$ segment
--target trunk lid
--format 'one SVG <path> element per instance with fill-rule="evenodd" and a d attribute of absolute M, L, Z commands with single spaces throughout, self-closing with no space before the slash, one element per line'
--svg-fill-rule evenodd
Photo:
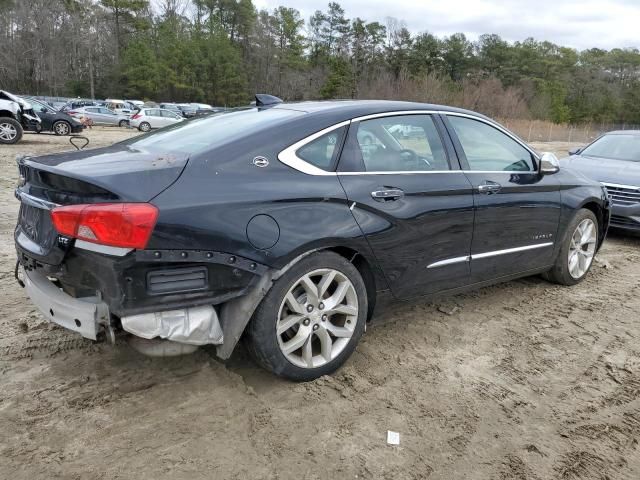
<path fill-rule="evenodd" d="M 188 157 L 184 154 L 148 152 L 121 145 L 104 148 L 38 157 L 24 157 L 18 160 L 20 179 L 16 195 L 21 202 L 15 238 L 21 260 L 26 261 L 28 257 L 49 265 L 57 265 L 61 263 L 69 246 L 69 240 L 59 236 L 51 221 L 50 210 L 56 206 L 86 203 L 125 202 L 148 202 L 167 188 L 179 178 L 188 161 Z"/>

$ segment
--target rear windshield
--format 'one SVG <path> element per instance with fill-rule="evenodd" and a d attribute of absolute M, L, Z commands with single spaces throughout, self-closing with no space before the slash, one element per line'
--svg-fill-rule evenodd
<path fill-rule="evenodd" d="M 610 134 L 602 137 L 586 148 L 580 155 L 631 161 L 640 162 L 640 135 L 634 134 Z"/>
<path fill-rule="evenodd" d="M 219 113 L 178 123 L 151 133 L 129 139 L 121 143 L 136 149 L 155 151 L 175 151 L 190 154 L 195 154 L 218 147 L 236 140 L 241 139 L 256 132 L 283 122 L 304 113 L 298 111 L 281 109 L 260 110 L 256 109 L 243 110 Z"/>

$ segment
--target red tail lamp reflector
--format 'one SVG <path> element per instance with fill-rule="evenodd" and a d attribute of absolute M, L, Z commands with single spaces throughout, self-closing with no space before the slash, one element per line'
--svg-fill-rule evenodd
<path fill-rule="evenodd" d="M 56 229 L 60 234 L 98 244 L 120 247 L 140 249 L 145 248 L 157 221 L 158 211 L 154 205 L 143 203 L 114 203 L 112 204 L 85 204 L 56 207 L 51 212 L 51 218 Z"/>

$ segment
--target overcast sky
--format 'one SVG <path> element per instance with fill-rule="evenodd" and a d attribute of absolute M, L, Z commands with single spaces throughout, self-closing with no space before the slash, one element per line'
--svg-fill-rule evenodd
<path fill-rule="evenodd" d="M 342 0 L 338 2 L 345 9 L 347 18 L 360 17 L 368 21 L 383 21 L 387 17 L 394 17 L 404 21 L 409 29 L 414 33 L 426 31 L 442 36 L 462 31 L 474 41 L 481 33 L 495 33 L 510 41 L 522 40 L 531 36 L 539 40 L 548 40 L 561 45 L 582 49 L 594 47 L 609 49 L 619 47 L 640 47 L 640 0 Z M 280 5 L 297 8 L 306 21 L 318 9 L 325 11 L 330 0 L 253 0 L 257 7 L 272 9 Z"/>

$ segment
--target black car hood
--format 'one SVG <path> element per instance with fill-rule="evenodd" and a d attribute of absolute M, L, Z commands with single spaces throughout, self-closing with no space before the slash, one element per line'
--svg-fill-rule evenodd
<path fill-rule="evenodd" d="M 577 171 L 590 178 L 599 182 L 625 185 L 640 186 L 640 162 L 594 157 L 579 155 L 574 155 L 561 160 L 562 165 L 571 169 Z"/>
<path fill-rule="evenodd" d="M 109 147 L 36 157 L 26 157 L 21 162 L 28 167 L 83 181 L 98 186 L 115 194 L 122 199 L 130 201 L 149 201 L 167 188 L 180 177 L 188 161 L 188 156 L 184 154 L 151 152 L 134 149 L 124 145 L 116 145 Z"/>

